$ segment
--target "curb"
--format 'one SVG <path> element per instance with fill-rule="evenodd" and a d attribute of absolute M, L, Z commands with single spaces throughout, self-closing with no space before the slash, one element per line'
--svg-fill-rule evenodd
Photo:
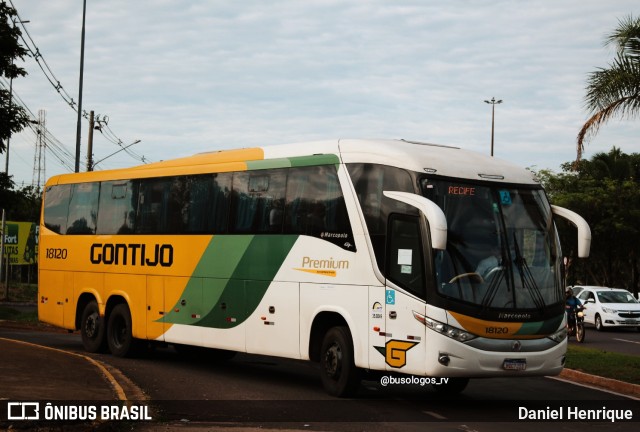
<path fill-rule="evenodd" d="M 569 381 L 615 392 L 623 395 L 640 399 L 640 385 L 625 382 L 609 378 L 606 378 L 589 374 L 575 370 L 564 368 L 558 377 Z"/>

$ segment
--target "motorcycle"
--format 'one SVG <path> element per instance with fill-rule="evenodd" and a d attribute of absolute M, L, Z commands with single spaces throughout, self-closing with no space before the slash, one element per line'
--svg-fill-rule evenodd
<path fill-rule="evenodd" d="M 583 343 L 585 338 L 584 314 L 583 312 L 584 306 L 580 306 L 567 311 L 567 315 L 568 337 L 575 336 L 577 342 Z"/>

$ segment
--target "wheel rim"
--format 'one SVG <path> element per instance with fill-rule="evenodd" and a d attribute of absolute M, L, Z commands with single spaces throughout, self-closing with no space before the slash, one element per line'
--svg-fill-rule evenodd
<path fill-rule="evenodd" d="M 602 327 L 602 324 L 601 319 L 598 315 L 596 318 L 596 323 L 595 321 L 596 327 L 599 331 Z"/>
<path fill-rule="evenodd" d="M 324 358 L 324 367 L 326 372 L 329 377 L 336 379 L 340 376 L 342 357 L 342 351 L 340 347 L 337 343 L 334 343 L 326 350 Z"/>
<path fill-rule="evenodd" d="M 99 317 L 98 313 L 95 312 L 88 316 L 85 322 L 85 334 L 88 338 L 92 339 L 96 337 L 98 333 L 98 329 L 99 323 L 98 324 Z"/>
<path fill-rule="evenodd" d="M 115 347 L 122 347 L 126 338 L 127 330 L 126 324 L 123 318 L 118 316 L 115 319 L 113 323 L 113 334 L 112 341 Z"/>

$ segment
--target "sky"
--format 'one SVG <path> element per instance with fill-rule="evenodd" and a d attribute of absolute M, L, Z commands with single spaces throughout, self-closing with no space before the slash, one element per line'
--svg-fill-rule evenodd
<path fill-rule="evenodd" d="M 608 67 L 615 55 L 614 49 L 604 45 L 605 36 L 616 28 L 621 18 L 640 15 L 638 0 L 458 0 L 454 1 L 416 0 L 138 0 L 87 1 L 85 32 L 82 109 L 108 122 L 102 133 L 95 131 L 93 153 L 98 169 L 121 168 L 214 150 L 343 138 L 400 138 L 453 146 L 490 154 L 492 106 L 483 102 L 493 98 L 504 101 L 495 107 L 494 155 L 524 167 L 560 171 L 560 164 L 576 159 L 576 135 L 589 116 L 583 104 L 588 73 Z M 79 100 L 82 0 L 4 0 L 15 7 L 29 35 L 28 43 L 46 62 L 48 75 L 31 57 L 17 63 L 27 70 L 29 76 L 13 80 L 13 92 L 37 119 L 43 109 L 47 131 L 71 156 L 75 155 L 77 115 L 65 93 L 75 102 Z M 586 146 L 583 158 L 618 147 L 625 153 L 640 152 L 640 121 L 613 119 Z M 9 172 L 19 187 L 39 180 L 35 168 L 37 134 L 29 129 L 11 137 Z M 47 149 L 39 183 L 52 175 L 73 171 L 73 160 L 62 163 L 59 150 Z M 82 119 L 80 169 L 85 170 L 89 121 Z M 52 75 L 60 83 L 59 92 L 49 80 Z M 137 141 L 127 152 L 118 150 Z"/>

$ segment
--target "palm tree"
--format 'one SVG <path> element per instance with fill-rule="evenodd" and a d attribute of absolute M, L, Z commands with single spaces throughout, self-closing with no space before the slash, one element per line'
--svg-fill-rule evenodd
<path fill-rule="evenodd" d="M 616 58 L 607 69 L 602 68 L 590 74 L 587 83 L 585 101 L 585 106 L 592 115 L 583 126 L 577 137 L 577 153 L 576 164 L 580 161 L 584 147 L 584 141 L 596 134 L 600 126 L 605 123 L 612 117 L 632 118 L 640 115 L 640 19 L 630 15 L 619 22 L 618 28 L 611 34 L 607 36 L 605 45 L 615 44 L 617 51 Z"/>

